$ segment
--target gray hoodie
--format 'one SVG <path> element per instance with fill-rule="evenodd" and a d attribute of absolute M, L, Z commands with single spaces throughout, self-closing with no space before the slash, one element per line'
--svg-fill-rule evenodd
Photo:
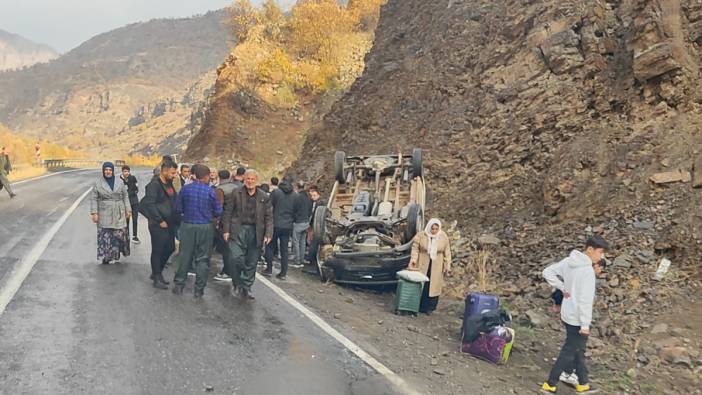
<path fill-rule="evenodd" d="M 595 281 L 596 277 L 591 259 L 581 251 L 573 250 L 568 257 L 557 263 L 549 266 L 543 271 L 543 276 L 550 285 L 571 296 L 563 299 L 561 310 L 561 317 L 563 321 L 572 326 L 578 326 L 584 329 L 589 329 L 592 321 L 592 311 L 595 294 Z"/>

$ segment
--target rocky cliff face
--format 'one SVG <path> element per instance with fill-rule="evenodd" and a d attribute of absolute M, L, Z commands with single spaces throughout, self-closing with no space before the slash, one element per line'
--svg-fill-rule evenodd
<path fill-rule="evenodd" d="M 28 67 L 38 63 L 45 63 L 58 57 L 58 53 L 53 49 L 46 45 L 37 44 L 20 36 L 5 31 L 0 29 L 0 72 Z"/>
<path fill-rule="evenodd" d="M 699 213 L 702 191 L 693 189 L 690 182 L 654 183 L 650 179 L 655 173 L 682 169 L 685 179 L 702 153 L 702 92 L 699 88 L 702 35 L 702 3 L 690 0 L 589 0 L 585 1 L 391 0 L 385 5 L 364 73 L 325 118 L 324 123 L 308 134 L 300 159 L 292 166 L 292 172 L 330 188 L 332 181 L 331 163 L 335 149 L 355 153 L 384 153 L 423 147 L 430 191 L 430 215 L 457 222 L 454 246 L 458 263 L 449 294 L 460 296 L 476 286 L 472 266 L 475 248 L 489 248 L 495 257 L 493 291 L 511 297 L 515 311 L 549 295 L 539 270 L 581 244 L 587 232 L 601 233 L 615 244 L 613 254 L 626 256 L 607 276 L 597 305 L 611 315 L 597 329 L 601 338 L 632 345 L 636 334 L 646 327 L 632 311 L 657 314 L 676 292 L 696 292 L 702 231 Z M 660 288 L 656 298 L 651 277 L 661 256 L 673 258 L 679 288 Z"/>
<path fill-rule="evenodd" d="M 38 65 L 24 70 L 4 73 L 0 79 L 0 119 L 18 133 L 35 136 L 47 136 L 76 150 L 118 154 L 135 153 L 175 153 L 181 151 L 190 136 L 190 130 L 214 83 L 214 69 L 228 52 L 227 36 L 222 23 L 224 12 L 213 12 L 202 16 L 182 19 L 157 20 L 130 25 L 95 37 L 51 63 Z"/>

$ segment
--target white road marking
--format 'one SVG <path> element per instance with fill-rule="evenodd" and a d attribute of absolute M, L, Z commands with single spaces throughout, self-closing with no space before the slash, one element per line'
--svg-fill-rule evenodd
<path fill-rule="evenodd" d="M 24 180 L 12 183 L 12 186 L 14 186 L 29 182 L 38 180 L 58 175 L 62 174 L 83 171 L 90 170 L 94 170 L 96 169 L 87 168 L 85 169 L 76 169 L 57 172 Z"/>
<path fill-rule="evenodd" d="M 46 249 L 53 238 L 70 216 L 91 191 L 90 187 L 86 192 L 82 194 L 51 228 L 47 231 L 9 275 L 8 280 L 4 288 L 0 290 L 0 316 L 3 314 L 7 306 L 20 288 L 24 281 Z"/>
<path fill-rule="evenodd" d="M 257 273 L 256 278 L 293 307 L 299 311 L 325 332 L 344 346 L 372 368 L 385 377 L 402 393 L 408 395 L 419 395 L 421 393 L 414 389 L 403 379 L 353 342 L 335 329 L 321 318 L 289 295 L 283 290 L 264 277 Z"/>

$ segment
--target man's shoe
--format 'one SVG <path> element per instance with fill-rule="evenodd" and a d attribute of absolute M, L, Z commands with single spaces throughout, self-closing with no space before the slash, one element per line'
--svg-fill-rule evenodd
<path fill-rule="evenodd" d="M 302 268 L 305 266 L 302 264 L 294 263 L 289 265 L 290 268 L 294 268 L 299 269 L 297 268 Z"/>
<path fill-rule="evenodd" d="M 194 298 L 197 299 L 201 299 L 204 295 L 204 290 L 195 290 L 194 293 Z"/>
<path fill-rule="evenodd" d="M 557 391 L 557 387 L 555 386 L 551 386 L 546 382 L 544 382 L 540 391 L 541 393 L 546 394 L 555 394 Z"/>
<path fill-rule="evenodd" d="M 237 285 L 233 284 L 232 285 L 230 289 L 230 293 L 232 297 L 239 297 L 240 295 L 240 289 Z"/>
<path fill-rule="evenodd" d="M 574 373 L 569 374 L 565 372 L 562 372 L 558 380 L 566 384 L 575 388 L 578 384 L 578 378 L 576 374 Z"/>
<path fill-rule="evenodd" d="M 140 244 L 140 240 L 139 238 L 135 236 L 135 237 L 132 238 L 132 241 L 137 244 Z"/>
<path fill-rule="evenodd" d="M 230 276 L 224 273 L 219 273 L 214 276 L 214 280 L 218 281 L 227 282 L 231 282 L 232 280 Z"/>
<path fill-rule="evenodd" d="M 153 281 L 153 287 L 158 289 L 167 290 L 168 288 L 168 286 L 159 280 L 157 279 Z"/>
<path fill-rule="evenodd" d="M 172 289 L 172 293 L 178 295 L 182 295 L 183 293 L 184 286 L 175 285 Z"/>
<path fill-rule="evenodd" d="M 11 193 L 13 194 L 10 194 L 10 198 L 12 199 L 16 197 L 17 195 L 15 193 Z"/>
<path fill-rule="evenodd" d="M 284 274 L 278 274 L 276 277 L 277 279 L 281 281 L 285 281 L 287 278 L 288 277 Z"/>
<path fill-rule="evenodd" d="M 594 394 L 600 392 L 598 391 L 600 390 L 591 388 L 590 384 L 581 385 L 579 383 L 576 387 L 576 393 L 581 394 Z"/>
<path fill-rule="evenodd" d="M 158 280 L 162 283 L 168 285 L 171 283 L 167 281 L 166 281 L 162 274 L 159 274 L 158 276 Z"/>
<path fill-rule="evenodd" d="M 255 298 L 251 290 L 245 289 L 246 288 L 242 289 L 241 294 L 242 298 L 246 299 L 247 300 L 255 300 Z"/>
<path fill-rule="evenodd" d="M 260 273 L 262 274 L 262 275 L 267 277 L 271 277 L 273 273 L 272 270 L 273 269 L 266 269 Z"/>

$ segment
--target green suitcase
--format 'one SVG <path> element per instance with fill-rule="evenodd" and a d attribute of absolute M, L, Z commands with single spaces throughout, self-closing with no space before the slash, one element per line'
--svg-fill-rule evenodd
<path fill-rule="evenodd" d="M 423 286 L 423 282 L 412 282 L 399 278 L 396 292 L 394 309 L 396 314 L 403 312 L 408 312 L 416 315 L 419 311 Z"/>

